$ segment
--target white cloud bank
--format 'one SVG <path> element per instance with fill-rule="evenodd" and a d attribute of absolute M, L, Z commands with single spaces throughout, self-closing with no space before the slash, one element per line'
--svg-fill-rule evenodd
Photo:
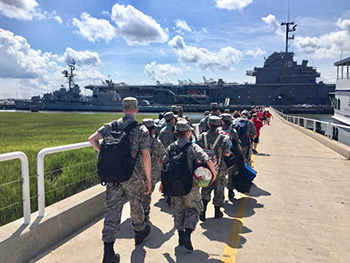
<path fill-rule="evenodd" d="M 107 42 L 111 41 L 114 38 L 119 37 L 124 38 L 128 45 L 133 45 L 137 44 L 142 45 L 147 45 L 153 42 L 159 43 L 163 43 L 168 40 L 168 35 L 152 17 L 146 15 L 129 4 L 128 6 L 116 4 L 112 7 L 111 19 L 118 27 L 114 27 L 107 19 L 98 19 L 93 17 L 87 13 L 83 13 L 81 16 L 81 20 L 77 19 L 78 18 L 73 19 L 73 24 L 77 29 L 76 33 L 82 38 L 92 42 L 103 40 Z"/>
<path fill-rule="evenodd" d="M 253 0 L 216 0 L 216 6 L 221 9 L 236 10 L 241 10 L 253 2 Z"/>
<path fill-rule="evenodd" d="M 254 58 L 257 58 L 262 56 L 266 54 L 266 51 L 264 51 L 260 48 L 259 47 L 254 50 L 247 50 L 245 53 L 245 54 Z"/>
<path fill-rule="evenodd" d="M 296 35 L 294 40 L 293 45 L 297 47 L 298 51 L 304 55 L 310 58 L 319 60 L 323 59 L 338 58 L 341 52 L 350 53 L 350 19 L 343 19 L 339 18 L 335 25 L 336 27 L 334 31 L 317 37 L 313 37 L 307 36 L 304 37 Z M 282 30 L 279 23 L 274 15 L 271 14 L 266 17 L 262 17 L 262 19 L 265 23 L 269 25 L 275 30 L 276 34 L 284 37 L 285 35 Z"/>
<path fill-rule="evenodd" d="M 189 32 L 192 32 L 192 30 L 189 26 L 186 21 L 177 19 L 175 22 L 176 24 L 176 28 L 180 28 L 178 29 Z"/>
<path fill-rule="evenodd" d="M 108 21 L 104 19 L 99 19 L 92 17 L 87 13 L 83 12 L 81 16 L 81 20 L 74 18 L 72 22 L 73 26 L 77 27 L 78 30 L 75 31 L 81 38 L 86 39 L 91 42 L 94 42 L 99 40 L 103 40 L 107 43 L 111 40 L 116 36 L 115 28 Z"/>
<path fill-rule="evenodd" d="M 182 69 L 174 67 L 169 64 L 158 64 L 154 61 L 144 67 L 144 72 L 148 78 L 149 77 L 154 80 L 157 80 L 161 82 L 172 82 L 170 78 L 170 76 L 174 76 L 183 74 Z"/>
<path fill-rule="evenodd" d="M 65 69 L 67 64 L 72 62 L 72 58 L 74 58 L 77 66 L 76 73 L 76 82 L 82 87 L 98 79 L 102 79 L 105 77 L 98 71 L 97 67 L 100 62 L 98 53 L 89 51 L 76 51 L 68 47 L 63 55 L 59 55 L 32 49 L 26 39 L 20 36 L 15 35 L 11 32 L 0 28 L 0 78 L 6 78 L 19 79 L 22 84 L 22 89 L 36 95 L 43 92 L 52 91 L 57 89 L 66 82 L 61 72 Z"/>
<path fill-rule="evenodd" d="M 19 20 L 33 20 L 34 18 L 43 20 L 46 19 L 52 19 L 56 20 L 56 21 L 61 24 L 63 19 L 56 14 L 56 10 L 51 13 L 41 10 L 38 3 L 34 0 L 0 0 L 0 10 L 2 14 L 10 18 L 13 18 Z"/>
<path fill-rule="evenodd" d="M 187 46 L 182 36 L 177 35 L 170 41 L 168 43 L 174 50 L 177 53 L 179 61 L 185 63 L 192 63 L 201 68 L 214 71 L 223 70 L 234 70 L 233 65 L 238 63 L 243 57 L 243 53 L 235 48 L 229 47 L 222 48 L 219 52 L 211 52 L 204 48 L 199 48 L 191 46 Z"/>
<path fill-rule="evenodd" d="M 339 57 L 341 51 L 345 52 L 346 54 L 350 54 L 350 19 L 346 20 L 338 19 L 336 24 L 337 28 L 336 31 L 331 32 L 318 37 L 302 37 L 296 36 L 294 43 L 300 52 L 314 59 L 321 59 L 334 58 Z"/>

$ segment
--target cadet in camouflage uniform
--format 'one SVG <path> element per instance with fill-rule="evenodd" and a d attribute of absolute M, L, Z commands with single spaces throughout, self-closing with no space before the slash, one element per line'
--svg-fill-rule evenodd
<path fill-rule="evenodd" d="M 225 136 L 218 133 L 217 128 L 221 125 L 221 121 L 220 117 L 216 116 L 210 116 L 208 124 L 209 126 L 209 131 L 201 134 L 198 139 L 197 144 L 205 150 L 205 145 L 204 136 L 208 137 L 207 138 L 207 147 L 214 150 L 216 158 L 217 158 L 218 170 L 216 181 L 207 187 L 206 188 L 202 188 L 201 192 L 204 208 L 204 210 L 200 216 L 200 221 L 205 221 L 205 214 L 207 205 L 211 199 L 211 193 L 214 189 L 214 194 L 213 203 L 215 207 L 215 218 L 220 218 L 224 215 L 220 210 L 224 203 L 224 191 L 226 184 L 226 180 L 227 168 L 226 164 L 224 160 L 224 156 L 230 156 L 230 151 L 228 139 Z M 212 149 L 212 146 L 217 139 L 217 137 L 221 137 L 220 138 L 214 148 Z"/>
<path fill-rule="evenodd" d="M 172 197 L 171 201 L 171 205 L 174 212 L 174 224 L 179 234 L 179 245 L 182 246 L 189 250 L 193 250 L 193 248 L 190 237 L 198 222 L 198 218 L 203 209 L 203 204 L 201 200 L 202 199 L 198 188 L 194 184 L 190 192 L 190 193 L 185 196 L 179 197 Z M 186 120 L 179 120 L 175 127 L 175 134 L 177 138 L 177 141 L 171 144 L 166 150 L 166 154 L 164 157 L 164 163 L 169 162 L 169 151 L 175 148 L 181 149 L 183 147 L 191 140 L 191 127 Z M 213 181 L 216 177 L 216 172 L 213 164 L 209 159 L 206 153 L 196 144 L 193 144 L 187 148 L 188 166 L 191 172 L 193 169 L 193 163 L 197 159 L 208 165 L 213 174 Z"/>
<path fill-rule="evenodd" d="M 159 136 L 159 138 L 163 145 L 165 149 L 172 143 L 176 140 L 175 139 L 173 132 L 174 132 L 174 126 L 176 122 L 176 120 L 175 116 L 173 112 L 167 112 L 164 116 L 164 117 L 166 121 L 166 126 L 161 129 Z"/>
<path fill-rule="evenodd" d="M 148 195 L 144 195 L 142 203 L 144 209 L 145 215 L 145 220 L 148 221 L 149 219 L 150 210 L 151 196 L 154 190 L 156 183 L 160 181 L 160 169 L 162 166 L 162 159 L 165 154 L 165 150 L 160 140 L 154 137 L 156 127 L 153 119 L 143 119 L 143 124 L 145 125 L 149 132 L 151 140 L 150 146 L 151 166 L 151 184 L 152 186 L 151 191 Z M 144 180 L 146 180 L 146 174 L 144 174 Z"/>
<path fill-rule="evenodd" d="M 204 118 L 201 119 L 199 123 L 199 133 L 203 132 L 204 130 L 205 132 L 206 126 L 206 117 L 209 115 L 210 111 L 205 111 L 204 114 Z"/>
<path fill-rule="evenodd" d="M 235 120 L 235 123 L 239 122 L 242 118 L 243 119 L 247 121 L 247 127 L 248 141 L 248 145 L 243 145 L 242 143 L 242 151 L 245 159 L 245 163 L 246 163 L 249 165 L 251 165 L 251 157 L 252 153 L 253 139 L 256 137 L 257 133 L 254 123 L 251 120 L 247 119 L 249 115 L 248 111 L 244 110 L 241 115 L 242 117 Z M 242 138 L 239 139 L 242 140 Z"/>
<path fill-rule="evenodd" d="M 243 164 L 243 161 L 239 163 L 243 159 L 241 143 L 237 131 L 231 126 L 232 124 L 233 118 L 231 114 L 223 113 L 221 116 L 221 121 L 222 127 L 218 127 L 218 132 L 223 135 L 228 134 L 230 141 L 229 139 L 229 144 L 231 152 L 235 155 L 237 159 L 237 163 L 230 167 L 229 166 L 227 171 L 228 175 L 228 181 L 226 187 L 230 190 L 228 191 L 229 195 L 229 199 L 235 198 L 234 197 L 234 193 L 233 191 L 234 187 L 232 184 L 232 176 L 236 174 L 238 171 L 239 166 L 242 170 L 241 164 Z"/>
<path fill-rule="evenodd" d="M 107 184 L 105 201 L 106 209 L 103 231 L 102 232 L 102 239 L 104 243 L 104 254 L 103 263 L 114 263 L 120 261 L 120 256 L 114 252 L 113 248 L 117 233 L 120 227 L 121 216 L 123 205 L 129 201 L 131 207 L 130 212 L 132 223 L 135 233 L 135 243 L 139 245 L 150 232 L 150 226 L 145 223 L 145 216 L 142 204 L 142 199 L 144 194 L 149 194 L 151 190 L 151 161 L 149 152 L 150 144 L 150 137 L 147 128 L 143 125 L 139 125 L 130 131 L 129 136 L 131 152 L 131 157 L 137 158 L 133 173 L 129 180 L 115 185 L 111 183 Z M 136 113 L 138 112 L 138 102 L 136 98 L 128 97 L 123 99 L 122 103 L 123 107 L 124 117 L 103 126 L 90 136 L 89 140 L 96 151 L 100 152 L 100 145 L 99 140 L 105 137 L 111 130 L 118 129 L 122 129 L 126 127 L 135 120 Z M 145 172 L 147 181 L 144 184 L 143 176 Z"/>

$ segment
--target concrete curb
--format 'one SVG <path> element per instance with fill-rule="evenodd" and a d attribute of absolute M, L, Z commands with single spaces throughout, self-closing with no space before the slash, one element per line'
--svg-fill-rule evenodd
<path fill-rule="evenodd" d="M 347 159 L 350 160 L 350 147 L 341 143 L 337 141 L 331 140 L 324 136 L 320 134 L 314 132 L 310 130 L 303 127 L 299 126 L 284 119 L 276 112 L 274 111 L 275 115 L 273 116 L 278 116 L 283 122 L 295 128 L 308 136 L 312 138 L 343 156 Z"/>
<path fill-rule="evenodd" d="M 100 185 L 97 185 L 54 204 L 46 208 L 46 215 L 42 218 L 38 217 L 38 212 L 32 214 L 32 218 L 37 218 L 28 225 L 23 225 L 23 219 L 19 219 L 0 228 L 0 249 L 1 261 L 14 263 L 27 262 L 38 255 L 65 238 L 69 236 L 103 214 L 105 210 L 104 200 L 105 194 L 105 188 Z"/>

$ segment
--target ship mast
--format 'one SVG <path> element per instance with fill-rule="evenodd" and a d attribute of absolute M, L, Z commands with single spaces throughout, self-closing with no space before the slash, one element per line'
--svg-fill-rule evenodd
<path fill-rule="evenodd" d="M 73 71 L 75 70 L 75 66 L 76 62 L 75 61 L 73 57 L 72 62 L 69 66 L 70 68 L 70 74 L 66 69 L 62 71 L 62 73 L 64 76 L 64 77 L 68 79 L 69 89 L 70 90 L 73 86 L 74 88 L 74 75 Z"/>
<path fill-rule="evenodd" d="M 292 40 L 294 39 L 294 35 L 293 34 L 290 38 L 289 36 L 289 32 L 293 32 L 296 31 L 296 26 L 298 25 L 293 22 L 289 22 L 289 20 L 288 18 L 288 22 L 282 22 L 281 25 L 284 26 L 285 24 L 286 28 L 286 47 L 285 52 L 288 53 L 288 40 Z"/>

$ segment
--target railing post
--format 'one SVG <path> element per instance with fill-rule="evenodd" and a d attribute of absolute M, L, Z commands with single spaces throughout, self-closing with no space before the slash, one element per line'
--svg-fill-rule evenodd
<path fill-rule="evenodd" d="M 79 143 L 73 144 L 54 147 L 42 149 L 38 154 L 37 157 L 37 164 L 38 186 L 38 216 L 40 217 L 44 217 L 45 213 L 45 188 L 44 167 L 44 159 L 45 155 L 55 153 L 71 150 L 76 149 L 92 146 L 89 142 L 82 142 L 84 143 Z"/>
<path fill-rule="evenodd" d="M 22 192 L 23 212 L 23 216 L 24 220 L 23 224 L 29 224 L 31 221 L 30 194 L 29 177 L 29 167 L 28 160 L 27 156 L 22 152 L 18 151 L 16 152 L 7 153 L 3 154 L 0 154 L 0 161 L 5 161 L 15 159 L 20 159 L 21 163 L 22 188 Z"/>
<path fill-rule="evenodd" d="M 313 120 L 313 131 L 316 132 L 316 120 Z"/>
<path fill-rule="evenodd" d="M 45 214 L 45 190 L 44 171 L 44 155 L 45 157 L 44 149 L 42 149 L 39 153 L 37 157 L 37 170 L 38 182 L 37 180 L 38 186 L 37 184 L 38 190 L 38 215 L 39 217 L 43 217 Z"/>
<path fill-rule="evenodd" d="M 307 126 L 307 119 L 306 118 L 302 118 L 304 119 L 304 127 L 306 130 Z"/>

